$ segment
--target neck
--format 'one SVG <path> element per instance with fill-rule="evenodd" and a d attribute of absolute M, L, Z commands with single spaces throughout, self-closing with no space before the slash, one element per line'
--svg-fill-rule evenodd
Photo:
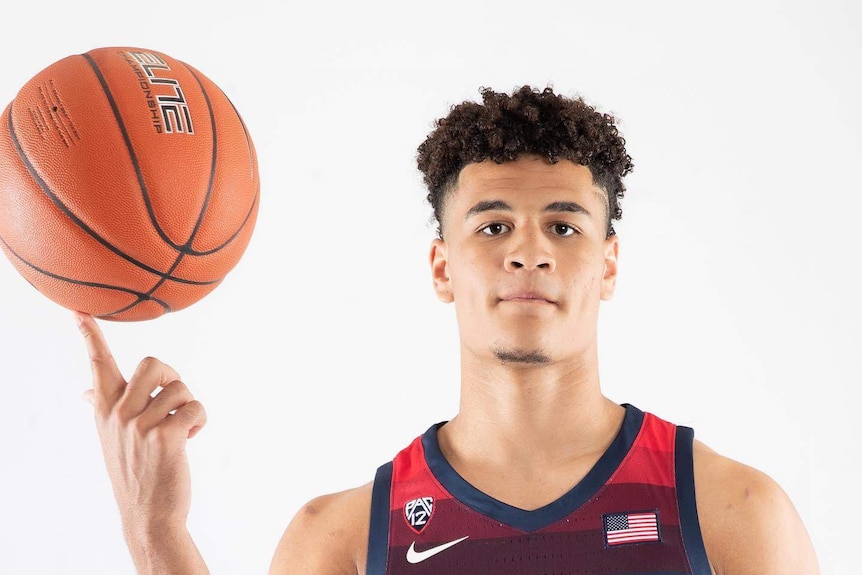
<path fill-rule="evenodd" d="M 478 356 L 462 349 L 461 402 L 459 412 L 441 431 L 444 440 L 464 457 L 509 464 L 529 464 L 535 467 L 558 465 L 563 460 L 572 460 L 591 455 L 599 445 L 603 450 L 615 435 L 621 423 L 624 410 L 602 395 L 599 383 L 596 348 L 594 344 L 583 353 L 565 361 L 554 361 L 544 364 L 516 364 Z"/>

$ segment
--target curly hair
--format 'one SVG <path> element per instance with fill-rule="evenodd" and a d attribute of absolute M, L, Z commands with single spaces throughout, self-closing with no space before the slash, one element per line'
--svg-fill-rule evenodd
<path fill-rule="evenodd" d="M 607 238 L 615 233 L 611 222 L 622 217 L 620 201 L 626 191 L 622 179 L 635 167 L 626 151 L 624 138 L 619 134 L 614 115 L 600 113 L 580 97 L 572 98 L 556 94 L 551 86 L 539 91 L 527 84 L 515 89 L 511 95 L 481 87 L 482 104 L 468 101 L 452 106 L 447 116 L 435 121 L 435 128 L 418 148 L 417 163 L 428 189 L 427 199 L 432 206 L 437 226 L 437 235 L 442 239 L 442 208 L 448 193 L 455 189 L 460 171 L 465 165 L 490 159 L 497 163 L 515 160 L 522 154 L 535 154 L 546 158 L 551 164 L 566 159 L 589 167 L 594 183 L 607 194 Z"/>

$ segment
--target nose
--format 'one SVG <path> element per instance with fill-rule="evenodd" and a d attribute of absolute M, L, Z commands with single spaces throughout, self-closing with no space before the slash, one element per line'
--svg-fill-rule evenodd
<path fill-rule="evenodd" d="M 506 270 L 511 272 L 521 269 L 539 269 L 548 272 L 553 272 L 555 268 L 555 260 L 547 239 L 543 235 L 541 231 L 524 230 L 523 226 L 519 234 L 517 230 L 510 234 L 511 242 L 511 247 L 506 256 L 504 264 Z"/>

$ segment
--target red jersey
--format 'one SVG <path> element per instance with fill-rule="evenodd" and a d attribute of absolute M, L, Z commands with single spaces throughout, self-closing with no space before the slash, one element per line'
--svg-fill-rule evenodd
<path fill-rule="evenodd" d="M 443 457 L 437 441 L 437 430 L 446 422 L 436 423 L 388 462 L 378 468 L 373 487 L 367 569 L 367 575 L 517 575 L 711 575 L 700 530 L 695 501 L 692 451 L 693 429 L 675 425 L 625 403 L 624 423 L 610 447 L 581 481 L 560 498 L 540 508 L 529 511 L 510 506 L 478 490 L 462 478 Z"/>

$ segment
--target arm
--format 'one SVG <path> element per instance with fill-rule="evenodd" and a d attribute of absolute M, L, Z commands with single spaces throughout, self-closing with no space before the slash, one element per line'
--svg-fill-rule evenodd
<path fill-rule="evenodd" d="M 278 545 L 270 567 L 269 575 L 351 575 L 364 574 L 367 555 L 372 483 L 360 487 L 315 498 L 304 505 L 288 525 Z"/>
<path fill-rule="evenodd" d="M 209 575 L 209 570 L 187 530 L 152 529 L 148 532 L 135 531 L 125 527 L 124 532 L 126 541 L 138 573 L 143 574 L 184 574 Z"/>
<path fill-rule="evenodd" d="M 138 573 L 142 575 L 209 575 L 209 570 L 185 527 L 191 501 L 189 468 L 185 450 L 186 444 L 206 423 L 205 411 L 171 367 L 153 358 L 144 359 L 128 382 L 122 377 L 99 327 L 91 316 L 80 314 L 77 318 L 89 353 L 94 387 L 84 392 L 84 398 L 92 404 L 106 465 L 122 520 L 124 535 Z M 278 547 L 270 569 L 271 574 L 353 575 L 365 572 L 372 486 L 372 482 L 358 488 L 319 497 L 307 503 L 290 523 Z"/>
<path fill-rule="evenodd" d="M 97 428 L 107 469 L 121 516 L 126 541 L 138 572 L 143 575 L 209 575 L 209 571 L 186 529 L 186 521 L 191 502 L 190 474 L 185 450 L 186 444 L 206 423 L 206 413 L 173 369 L 154 358 L 144 359 L 128 382 L 122 377 L 99 327 L 91 315 L 79 314 L 77 318 L 89 355 L 94 387 L 84 392 L 84 398 L 93 405 Z"/>
<path fill-rule="evenodd" d="M 819 569 L 813 545 L 799 515 L 789 497 L 775 481 L 761 471 L 719 455 L 696 440 L 694 451 L 697 507 L 706 551 L 716 575 L 819 575 Z"/>

